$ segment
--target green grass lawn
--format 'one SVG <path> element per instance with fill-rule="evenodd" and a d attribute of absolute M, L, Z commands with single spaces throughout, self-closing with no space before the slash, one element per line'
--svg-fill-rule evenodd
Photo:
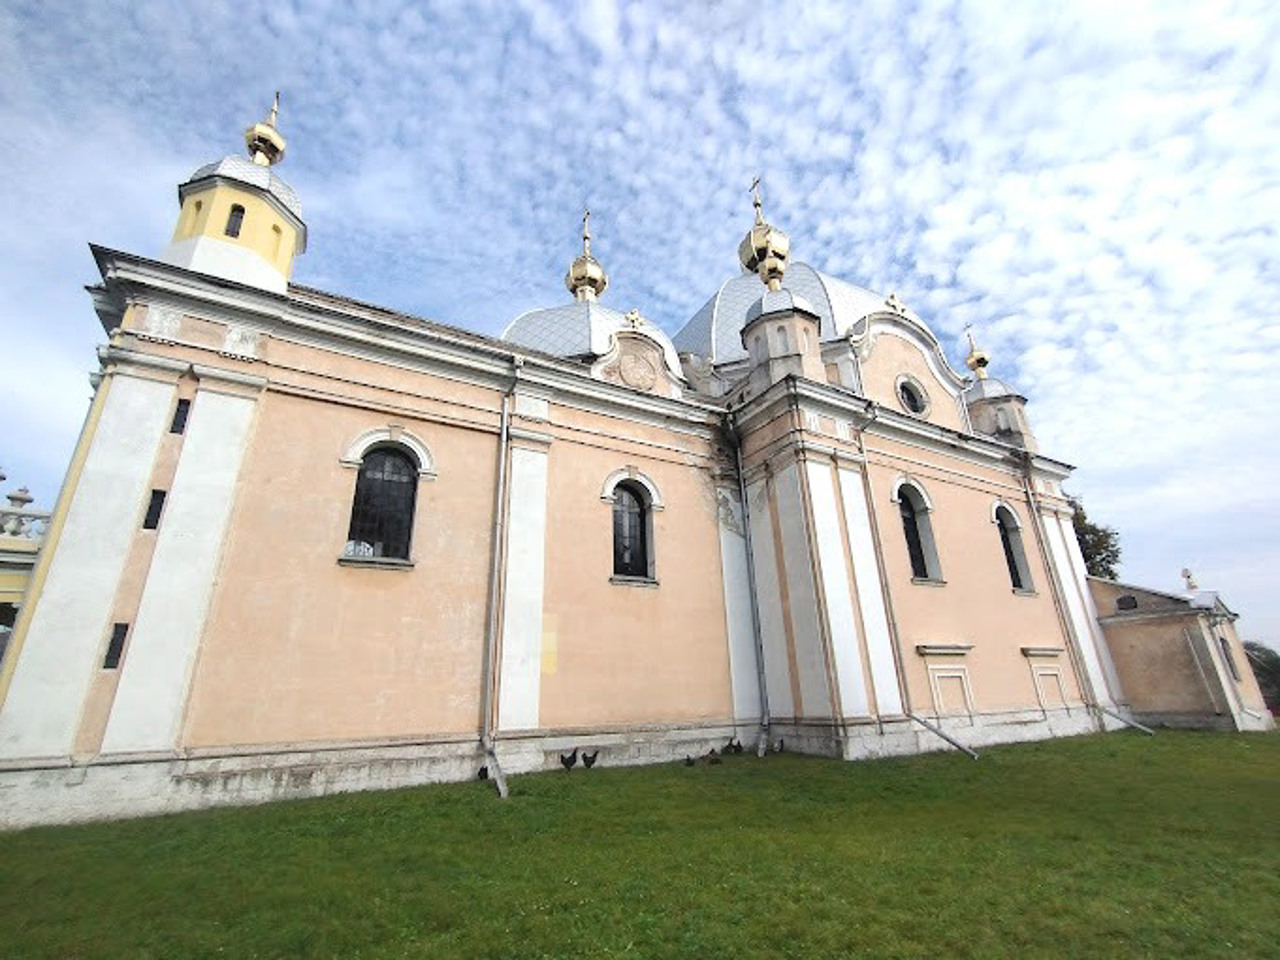
<path fill-rule="evenodd" d="M 990 749 L 976 763 L 956 753 L 854 764 L 792 755 L 729 757 L 719 766 L 576 770 L 513 778 L 511 800 L 501 803 L 488 783 L 451 785 L 0 835 L 0 953 L 8 957 L 701 957 L 1280 957 L 1280 736 L 1162 733 L 1153 739 L 1127 733 Z"/>

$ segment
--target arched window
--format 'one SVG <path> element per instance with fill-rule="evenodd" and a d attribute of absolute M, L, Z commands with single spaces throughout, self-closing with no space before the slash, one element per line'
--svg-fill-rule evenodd
<path fill-rule="evenodd" d="M 225 230 L 227 236 L 235 238 L 239 237 L 245 214 L 245 209 L 241 204 L 232 205 Z"/>
<path fill-rule="evenodd" d="M 900 480 L 894 491 L 894 498 L 898 503 L 913 579 L 941 582 L 942 576 L 929 515 L 931 507 L 922 490 L 913 483 Z"/>
<path fill-rule="evenodd" d="M 994 513 L 994 519 L 998 529 L 1004 555 L 1013 589 L 1017 590 L 1030 591 L 1033 587 L 1025 554 L 1019 525 L 1015 515 L 1009 508 L 1001 504 L 996 506 Z"/>
<path fill-rule="evenodd" d="M 784 355 L 790 352 L 789 340 L 786 328 L 782 326 L 777 326 L 776 331 L 777 348 L 779 355 Z"/>
<path fill-rule="evenodd" d="M 406 451 L 392 446 L 381 446 L 366 452 L 359 468 L 345 553 L 350 558 L 384 558 L 408 560 L 420 467 Z"/>
<path fill-rule="evenodd" d="M 612 512 L 613 528 L 613 572 L 615 576 L 651 578 L 649 540 L 649 507 L 642 488 L 630 482 L 621 482 L 615 488 Z"/>
<path fill-rule="evenodd" d="M 1225 662 L 1234 681 L 1238 683 L 1242 680 L 1233 657 L 1230 645 L 1224 636 L 1219 635 L 1217 639 Z"/>

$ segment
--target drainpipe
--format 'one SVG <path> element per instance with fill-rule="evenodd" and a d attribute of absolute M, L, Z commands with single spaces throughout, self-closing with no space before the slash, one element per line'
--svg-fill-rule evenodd
<path fill-rule="evenodd" d="M 750 606 L 757 661 L 757 673 L 761 714 L 757 750 L 757 755 L 763 758 L 768 748 L 770 733 L 770 716 L 764 658 L 762 633 L 756 588 L 756 581 L 749 506 L 741 448 L 741 440 L 734 415 L 729 413 L 729 434 L 734 446 L 746 555 Z"/>
<path fill-rule="evenodd" d="M 513 357 L 512 381 L 501 402 L 497 481 L 495 491 L 494 520 L 491 544 L 491 562 L 489 600 L 489 615 L 487 620 L 482 675 L 482 721 L 481 744 L 492 777 L 500 797 L 507 798 L 509 791 L 495 751 L 493 731 L 493 707 L 494 669 L 498 628 L 500 616 L 500 583 L 503 563 L 507 474 L 506 467 L 508 457 L 511 398 L 519 381 L 519 371 L 524 362 L 521 357 Z"/>

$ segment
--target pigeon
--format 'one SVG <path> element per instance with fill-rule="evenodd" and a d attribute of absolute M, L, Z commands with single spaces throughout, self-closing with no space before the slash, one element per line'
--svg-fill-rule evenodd
<path fill-rule="evenodd" d="M 578 757 L 578 749 L 575 747 L 572 753 L 568 755 L 560 754 L 560 761 L 566 771 L 568 771 L 577 763 Z"/>

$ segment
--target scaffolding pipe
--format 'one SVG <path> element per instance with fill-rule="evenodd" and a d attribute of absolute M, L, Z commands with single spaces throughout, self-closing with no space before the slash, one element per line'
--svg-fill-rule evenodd
<path fill-rule="evenodd" d="M 1144 733 L 1149 736 L 1154 736 L 1156 731 L 1136 721 L 1125 717 L 1120 714 L 1098 704 L 1097 708 L 1103 713 L 1127 725 Z"/>
<path fill-rule="evenodd" d="M 979 754 L 961 743 L 945 732 L 937 726 L 927 721 L 913 713 L 908 713 L 907 716 L 950 744 L 959 750 L 967 754 L 974 760 L 979 759 Z"/>

